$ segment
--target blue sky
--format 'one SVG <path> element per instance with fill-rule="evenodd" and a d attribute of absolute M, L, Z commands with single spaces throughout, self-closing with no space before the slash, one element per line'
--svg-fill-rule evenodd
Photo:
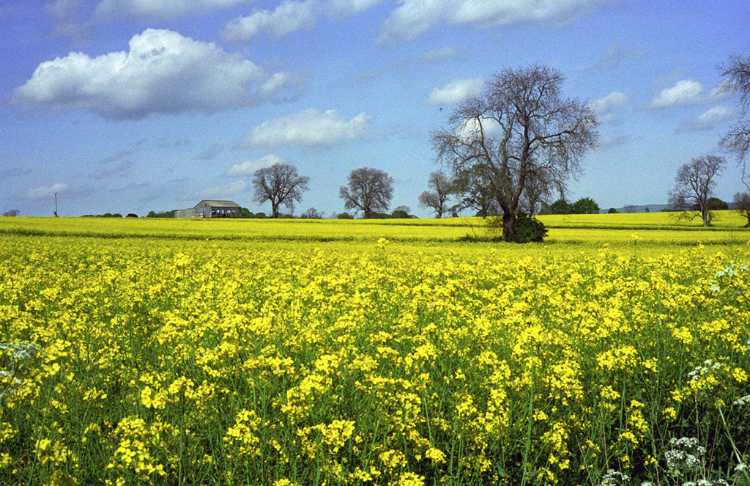
<path fill-rule="evenodd" d="M 21 2 L 0 0 L 0 28 L 5 34 L 0 53 L 0 211 L 15 208 L 26 214 L 51 214 L 53 192 L 59 193 L 63 215 L 111 211 L 136 213 L 189 207 L 203 197 L 230 198 L 254 211 L 270 209 L 253 202 L 250 175 L 257 168 L 280 160 L 294 164 L 311 182 L 298 211 L 313 207 L 327 214 L 344 209 L 337 192 L 351 170 L 365 165 L 385 170 L 396 179 L 393 206 L 406 205 L 419 215 L 428 215 L 416 202 L 430 172 L 437 169 L 430 141 L 431 131 L 444 126 L 454 103 L 478 90 L 483 82 L 501 69 L 538 63 L 553 66 L 565 74 L 564 94 L 589 101 L 602 118 L 600 146 L 585 157 L 583 175 L 571 182 L 569 198 L 592 196 L 603 207 L 665 202 L 678 166 L 696 156 L 720 152 L 717 142 L 738 116 L 737 99 L 721 90 L 719 67 L 731 54 L 750 54 L 749 1 L 527 0 L 285 0 L 66 0 Z M 726 200 L 742 188 L 736 163 L 731 158 L 715 192 Z"/>

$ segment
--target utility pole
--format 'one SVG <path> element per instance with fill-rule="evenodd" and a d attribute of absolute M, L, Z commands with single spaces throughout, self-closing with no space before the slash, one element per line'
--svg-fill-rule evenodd
<path fill-rule="evenodd" d="M 55 206 L 54 215 L 55 217 L 59 217 L 58 210 L 58 205 L 57 194 L 55 191 L 54 196 Z"/>

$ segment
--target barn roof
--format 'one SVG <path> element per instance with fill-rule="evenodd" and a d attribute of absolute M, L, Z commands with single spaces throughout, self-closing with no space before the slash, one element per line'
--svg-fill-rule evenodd
<path fill-rule="evenodd" d="M 202 200 L 194 207 L 234 207 L 239 208 L 240 206 L 236 203 L 232 201 L 228 200 Z"/>

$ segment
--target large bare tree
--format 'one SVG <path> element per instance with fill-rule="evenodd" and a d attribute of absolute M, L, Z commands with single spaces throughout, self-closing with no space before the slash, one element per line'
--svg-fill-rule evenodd
<path fill-rule="evenodd" d="M 378 212 L 386 211 L 389 207 L 393 192 L 393 178 L 383 171 L 366 167 L 362 167 L 351 172 L 345 186 L 340 187 L 340 196 L 344 201 L 345 209 L 354 209 L 362 212 L 365 218 L 370 218 Z"/>
<path fill-rule="evenodd" d="M 433 210 L 437 218 L 442 218 L 443 214 L 450 209 L 448 207 L 448 202 L 454 191 L 454 186 L 452 180 L 442 172 L 438 171 L 430 174 L 428 181 L 429 190 L 421 193 L 419 197 L 419 201 L 422 206 Z"/>
<path fill-rule="evenodd" d="M 535 179 L 543 177 L 549 186 L 564 186 L 567 179 L 579 171 L 581 157 L 596 144 L 598 122 L 593 112 L 584 102 L 564 97 L 560 89 L 564 77 L 557 71 L 545 66 L 533 66 L 525 68 L 504 70 L 494 76 L 486 85 L 482 94 L 461 104 L 449 119 L 449 128 L 433 133 L 433 142 L 439 159 L 451 166 L 458 179 L 473 180 L 485 187 L 502 213 L 503 240 L 515 242 L 515 234 L 524 195 Z"/>
<path fill-rule="evenodd" d="M 679 209 L 698 208 L 701 214 L 701 218 L 704 226 L 708 226 L 711 222 L 711 212 L 708 204 L 718 176 L 724 168 L 726 162 L 722 157 L 711 155 L 706 155 L 691 160 L 691 162 L 682 165 L 679 169 L 676 177 L 674 186 L 670 194 L 670 202 L 673 207 Z"/>
<path fill-rule="evenodd" d="M 303 193 L 308 189 L 309 178 L 304 176 L 300 176 L 296 168 L 291 165 L 278 163 L 271 166 L 257 170 L 254 174 L 253 180 L 253 184 L 255 191 L 255 200 L 260 203 L 270 202 L 272 207 L 272 217 L 277 218 L 279 215 L 279 207 L 284 206 L 292 209 L 295 202 L 301 202 Z"/>
<path fill-rule="evenodd" d="M 750 174 L 747 167 L 747 156 L 750 149 L 750 121 L 747 116 L 750 109 L 750 57 L 734 56 L 722 69 L 722 75 L 728 87 L 740 95 L 741 118 L 721 140 L 721 145 L 736 156 L 742 171 L 742 181 L 750 191 Z"/>

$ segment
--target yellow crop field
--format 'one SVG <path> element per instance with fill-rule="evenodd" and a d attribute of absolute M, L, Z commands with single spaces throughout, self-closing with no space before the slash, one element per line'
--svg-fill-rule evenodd
<path fill-rule="evenodd" d="M 0 484 L 403 484 L 681 484 L 702 479 L 713 484 L 750 484 L 750 244 L 750 233 L 736 214 L 726 211 L 708 231 L 664 214 L 548 217 L 549 243 L 518 245 L 495 242 L 478 219 L 358 221 L 243 220 L 223 221 L 0 218 Z"/>

